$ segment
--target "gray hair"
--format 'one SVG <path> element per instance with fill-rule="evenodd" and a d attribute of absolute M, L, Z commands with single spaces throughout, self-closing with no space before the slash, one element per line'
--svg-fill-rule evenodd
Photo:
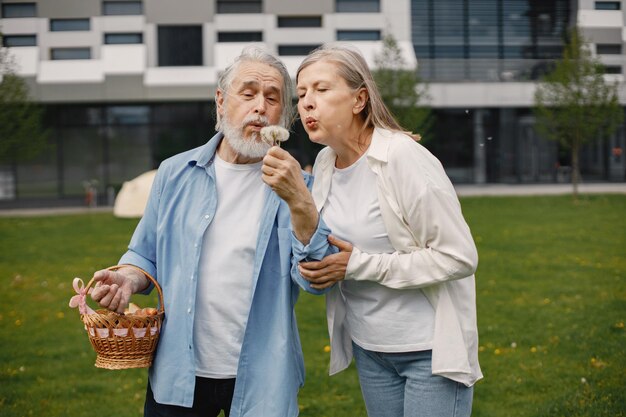
<path fill-rule="evenodd" d="M 310 65 L 322 61 L 327 61 L 336 64 L 338 69 L 338 75 L 343 78 L 351 89 L 356 90 L 363 88 L 367 90 L 369 98 L 363 112 L 364 128 L 372 128 L 377 127 L 389 130 L 412 134 L 401 127 L 385 104 L 373 78 L 372 74 L 362 54 L 354 48 L 341 44 L 328 43 L 321 46 L 310 53 L 299 66 L 296 75 L 296 82 L 301 71 Z"/>
<path fill-rule="evenodd" d="M 293 122 L 295 114 L 292 98 L 294 95 L 294 88 L 289 74 L 283 63 L 273 55 L 265 50 L 257 46 L 249 46 L 244 48 L 239 56 L 235 59 L 233 63 L 220 73 L 217 83 L 217 88 L 224 93 L 228 93 L 230 87 L 236 75 L 241 64 L 247 62 L 252 62 L 265 64 L 277 70 L 282 77 L 283 81 L 281 101 L 282 109 L 280 123 L 283 127 L 289 129 Z M 221 130 L 221 119 L 216 107 L 216 132 Z M 225 101 L 227 98 L 225 94 Z"/>

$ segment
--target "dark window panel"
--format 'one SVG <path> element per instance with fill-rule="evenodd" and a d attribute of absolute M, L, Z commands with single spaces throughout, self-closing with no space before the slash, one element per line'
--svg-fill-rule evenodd
<path fill-rule="evenodd" d="M 464 58 L 464 49 L 463 45 L 435 45 L 434 52 L 435 58 Z"/>
<path fill-rule="evenodd" d="M 499 54 L 499 48 L 497 44 L 489 45 L 478 45 L 472 44 L 469 48 L 469 54 L 470 58 L 498 58 Z"/>
<path fill-rule="evenodd" d="M 380 30 L 337 30 L 337 41 L 377 41 L 381 39 L 381 34 Z"/>
<path fill-rule="evenodd" d="M 414 50 L 417 58 L 428 58 L 429 56 L 430 47 L 426 45 L 414 45 Z"/>
<path fill-rule="evenodd" d="M 600 55 L 601 54 L 622 54 L 622 45 L 620 44 L 596 44 L 596 53 Z"/>
<path fill-rule="evenodd" d="M 380 12 L 380 0 L 336 0 L 336 12 L 356 13 L 363 12 L 376 13 Z"/>
<path fill-rule="evenodd" d="M 131 105 L 129 106 L 110 106 L 106 108 L 106 120 L 109 125 L 133 125 L 148 124 L 150 120 L 150 107 L 142 105 L 136 106 Z"/>
<path fill-rule="evenodd" d="M 50 19 L 50 31 L 90 31 L 90 21 L 87 17 L 86 19 Z"/>
<path fill-rule="evenodd" d="M 203 65 L 202 38 L 202 26 L 158 26 L 158 66 L 199 66 Z"/>
<path fill-rule="evenodd" d="M 278 54 L 281 56 L 305 56 L 307 55 L 316 48 L 320 46 L 319 44 L 317 45 L 278 45 Z"/>
<path fill-rule="evenodd" d="M 143 15 L 143 6 L 141 1 L 103 1 L 102 6 L 102 15 Z"/>
<path fill-rule="evenodd" d="M 3 42 L 3 46 L 8 47 L 18 47 L 37 46 L 37 39 L 36 35 L 6 35 L 2 37 Z"/>
<path fill-rule="evenodd" d="M 252 31 L 250 32 L 218 32 L 218 42 L 263 42 L 263 33 L 259 31 Z"/>
<path fill-rule="evenodd" d="M 262 1 L 260 0 L 255 1 L 253 0 L 249 1 L 233 0 L 217 0 L 217 13 L 262 13 Z"/>
<path fill-rule="evenodd" d="M 618 65 L 605 65 L 604 68 L 604 72 L 607 74 L 622 74 L 622 67 Z"/>
<path fill-rule="evenodd" d="M 143 44 L 143 34 L 139 33 L 110 33 L 104 35 L 104 44 Z"/>
<path fill-rule="evenodd" d="M 278 28 L 288 28 L 311 27 L 322 27 L 322 16 L 289 16 L 291 17 L 283 16 L 278 16 Z"/>
<path fill-rule="evenodd" d="M 90 48 L 52 48 L 50 51 L 50 56 L 51 60 L 76 60 L 91 59 L 91 52 Z"/>
<path fill-rule="evenodd" d="M 596 1 L 595 4 L 595 9 L 598 10 L 621 10 L 621 2 L 617 1 Z"/>
<path fill-rule="evenodd" d="M 3 18 L 18 18 L 37 17 L 37 11 L 35 3 L 3 3 L 1 9 Z"/>

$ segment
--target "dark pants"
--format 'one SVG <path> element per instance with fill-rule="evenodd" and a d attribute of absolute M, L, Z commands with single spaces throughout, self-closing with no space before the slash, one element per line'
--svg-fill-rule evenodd
<path fill-rule="evenodd" d="M 146 400 L 144 408 L 144 417 L 217 417 L 222 409 L 226 417 L 230 416 L 229 415 L 235 384 L 235 379 L 213 379 L 196 377 L 193 408 L 189 408 L 185 407 L 159 404 L 155 401 L 149 382 L 147 389 Z"/>

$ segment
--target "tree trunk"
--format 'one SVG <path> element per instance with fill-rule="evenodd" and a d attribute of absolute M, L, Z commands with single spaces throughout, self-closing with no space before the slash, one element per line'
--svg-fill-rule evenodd
<path fill-rule="evenodd" d="M 575 201 L 578 197 L 578 186 L 580 181 L 579 162 L 579 141 L 575 141 L 572 143 L 571 154 L 571 164 L 572 166 L 571 179 L 573 187 L 573 195 Z"/>

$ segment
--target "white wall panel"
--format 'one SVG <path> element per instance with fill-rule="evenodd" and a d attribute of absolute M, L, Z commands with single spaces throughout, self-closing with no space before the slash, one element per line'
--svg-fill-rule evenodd
<path fill-rule="evenodd" d="M 142 74 L 146 68 L 146 47 L 143 45 L 103 45 L 101 53 L 105 74 L 114 74 L 118 75 L 127 74 Z"/>
<path fill-rule="evenodd" d="M 397 40 L 402 40 L 411 41 L 411 0 L 381 0 L 381 11 L 384 15 L 385 19 L 385 25 L 384 30 L 392 33 Z"/>
<path fill-rule="evenodd" d="M 268 47 L 266 43 L 234 42 L 229 42 L 227 43 L 214 43 L 214 53 L 213 51 L 215 57 L 214 68 L 216 72 L 221 71 L 234 62 L 234 58 L 238 57 L 245 46 L 255 45 L 261 48 L 268 50 Z"/>
<path fill-rule="evenodd" d="M 39 28 L 39 18 L 6 18 L 4 19 L 0 19 L 0 28 L 3 34 L 7 35 L 14 34 L 33 34 L 38 32 Z"/>
<path fill-rule="evenodd" d="M 382 53 L 382 42 L 378 41 L 361 41 L 359 42 L 341 42 L 356 48 L 360 51 L 367 62 L 370 69 L 375 70 L 375 55 Z M 402 41 L 397 43 L 405 62 L 407 69 L 416 67 L 417 63 L 411 42 Z"/>
<path fill-rule="evenodd" d="M 431 98 L 430 104 L 434 107 L 466 107 L 470 108 L 477 107 L 528 107 L 533 106 L 534 100 L 534 93 L 536 89 L 536 84 L 532 83 L 520 83 L 511 82 L 507 83 L 433 83 L 429 84 L 429 94 Z"/>
<path fill-rule="evenodd" d="M 104 81 L 104 75 L 102 62 L 98 60 L 60 60 L 58 61 L 43 61 L 40 63 L 39 72 L 37 76 L 37 82 L 42 84 L 65 83 L 100 83 Z"/>
<path fill-rule="evenodd" d="M 23 76 L 35 76 L 37 73 L 39 65 L 39 51 L 38 47 L 35 46 L 31 47 L 27 47 L 11 48 L 9 53 L 13 59 L 16 66 L 15 70 L 18 75 Z"/>
<path fill-rule="evenodd" d="M 319 44 L 336 40 L 334 31 L 322 28 L 278 28 L 266 34 L 264 40 L 269 43 L 284 45 L 315 44 Z"/>
<path fill-rule="evenodd" d="M 578 24 L 582 27 L 588 27 L 613 28 L 617 27 L 618 28 L 623 26 L 623 15 L 621 11 L 591 10 L 578 10 Z"/>
<path fill-rule="evenodd" d="M 114 32 L 120 33 L 137 32 L 143 32 L 145 24 L 145 16 L 103 16 L 101 17 L 95 17 L 91 20 L 99 21 L 99 26 L 103 32 L 109 33 Z"/>
<path fill-rule="evenodd" d="M 149 86 L 210 86 L 215 85 L 217 78 L 215 68 L 201 67 L 157 67 L 155 68 L 148 68 L 145 73 L 144 80 L 144 85 Z"/>
<path fill-rule="evenodd" d="M 276 15 L 254 14 L 217 14 L 215 17 L 215 29 L 218 31 L 230 30 L 231 31 L 239 31 L 243 30 L 250 31 L 255 31 L 272 28 L 276 26 Z"/>

